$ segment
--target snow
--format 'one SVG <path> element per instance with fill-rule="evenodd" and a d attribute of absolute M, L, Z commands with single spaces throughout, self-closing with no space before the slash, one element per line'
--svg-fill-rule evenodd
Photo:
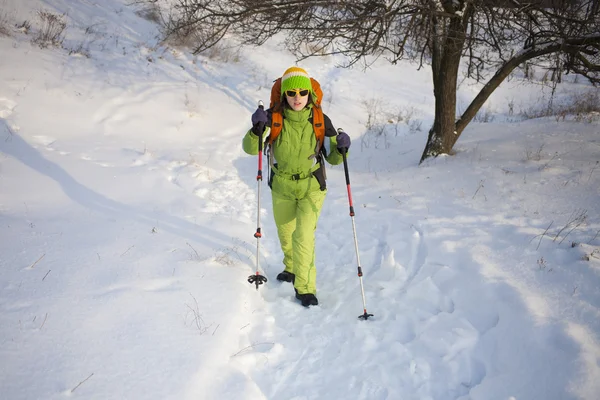
<path fill-rule="evenodd" d="M 268 100 L 271 81 L 295 61 L 273 43 L 210 59 L 157 45 L 158 29 L 123 1 L 5 0 L 0 6 L 17 20 L 31 19 L 33 31 L 38 8 L 66 14 L 65 48 L 77 48 L 84 40 L 90 57 L 55 48 L 41 49 L 30 42 L 32 35 L 16 30 L 0 43 L 0 399 L 377 399 L 462 400 L 597 399 L 600 392 L 600 145 L 598 118 L 590 123 L 551 118 L 522 121 L 507 113 L 509 100 L 522 109 L 547 95 L 539 85 L 527 85 L 517 79 L 504 83 L 486 106 L 497 117 L 489 123 L 472 122 L 458 141 L 455 154 L 418 164 L 434 111 L 429 72 L 404 63 L 396 66 L 378 63 L 367 71 L 337 69 L 333 58 L 307 60 L 301 64 L 323 84 L 325 112 L 353 138 L 349 167 L 367 310 L 375 316 L 362 322 L 363 307 L 343 167 L 328 167 L 328 195 L 317 229 L 318 306 L 305 309 L 294 299 L 292 286 L 275 280 L 282 267 L 268 187 L 261 186 L 261 268 L 270 280 L 257 290 L 246 281 L 256 267 L 257 158 L 244 154 L 240 144 L 258 100 Z M 460 84 L 459 104 L 471 99 L 476 85 Z M 558 88 L 563 95 L 589 88 L 583 83 L 565 83 Z M 369 100 L 380 101 L 372 130 L 368 130 Z M 403 116 L 388 123 L 382 109 Z"/>

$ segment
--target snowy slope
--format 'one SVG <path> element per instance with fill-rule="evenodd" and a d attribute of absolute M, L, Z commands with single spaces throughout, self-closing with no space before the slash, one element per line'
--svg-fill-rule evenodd
<path fill-rule="evenodd" d="M 275 281 L 282 268 L 268 188 L 262 187 L 261 267 L 270 281 L 257 291 L 246 280 L 256 265 L 257 157 L 244 155 L 240 143 L 258 99 L 267 100 L 272 79 L 295 61 L 274 44 L 209 58 L 157 45 L 158 29 L 124 1 L 5 0 L 0 6 L 17 23 L 31 19 L 32 32 L 13 30 L 0 44 L 0 399 L 80 399 L 545 399 L 597 399 L 600 392 L 600 124 L 550 118 L 522 121 L 508 114 L 507 103 L 524 108 L 547 95 L 539 86 L 507 81 L 486 106 L 497 118 L 490 123 L 472 123 L 456 145 L 457 154 L 417 165 L 432 116 L 433 100 L 428 71 L 416 71 L 413 65 L 377 64 L 368 71 L 337 69 L 333 58 L 309 60 L 301 64 L 324 85 L 326 113 L 354 139 L 349 163 L 367 308 L 375 317 L 361 322 L 362 303 L 342 166 L 328 168 L 329 190 L 317 232 L 318 306 L 306 310 L 294 299 L 292 286 Z M 40 48 L 31 42 L 40 8 L 66 15 L 65 49 Z M 561 85 L 563 95 L 588 88 L 582 83 Z M 462 84 L 461 102 L 469 101 L 475 86 Z M 404 120 L 388 122 L 387 111 L 403 115 Z M 379 119 L 368 131 L 369 116 Z M 85 47 L 87 56 L 69 50 Z"/>

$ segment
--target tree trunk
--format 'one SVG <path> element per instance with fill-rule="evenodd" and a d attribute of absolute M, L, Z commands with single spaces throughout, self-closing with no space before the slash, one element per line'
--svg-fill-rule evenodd
<path fill-rule="evenodd" d="M 442 47 L 432 49 L 432 67 L 435 102 L 435 113 L 433 125 L 429 132 L 428 140 L 421 157 L 420 164 L 427 158 L 449 153 L 456 141 L 455 132 L 457 78 L 461 59 L 461 52 L 465 38 L 465 33 L 461 17 L 450 18 L 445 35 L 445 40 L 438 42 L 434 41 L 434 47 L 440 46 Z M 435 57 L 441 57 L 437 61 Z"/>

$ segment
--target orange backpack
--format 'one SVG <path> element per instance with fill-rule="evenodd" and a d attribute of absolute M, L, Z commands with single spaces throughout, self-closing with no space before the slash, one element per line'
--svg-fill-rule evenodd
<path fill-rule="evenodd" d="M 271 118 L 271 124 L 269 140 L 269 144 L 272 144 L 281 132 L 283 123 L 283 106 L 281 92 L 281 78 L 278 78 L 274 83 L 271 91 L 270 104 L 270 108 L 272 113 Z M 321 106 L 321 102 L 323 94 L 319 82 L 312 78 L 310 78 L 313 91 L 317 97 L 312 108 L 312 119 L 314 131 L 318 142 L 318 146 L 321 147 L 323 143 L 325 135 L 325 126 L 324 115 Z"/>

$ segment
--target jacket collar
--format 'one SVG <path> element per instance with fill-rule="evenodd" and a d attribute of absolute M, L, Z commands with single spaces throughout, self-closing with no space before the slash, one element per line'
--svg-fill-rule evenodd
<path fill-rule="evenodd" d="M 296 122 L 301 121 L 306 121 L 311 115 L 312 111 L 312 107 L 306 107 L 300 111 L 296 111 L 290 108 L 286 107 L 284 110 L 284 117 L 289 120 L 292 121 Z"/>

